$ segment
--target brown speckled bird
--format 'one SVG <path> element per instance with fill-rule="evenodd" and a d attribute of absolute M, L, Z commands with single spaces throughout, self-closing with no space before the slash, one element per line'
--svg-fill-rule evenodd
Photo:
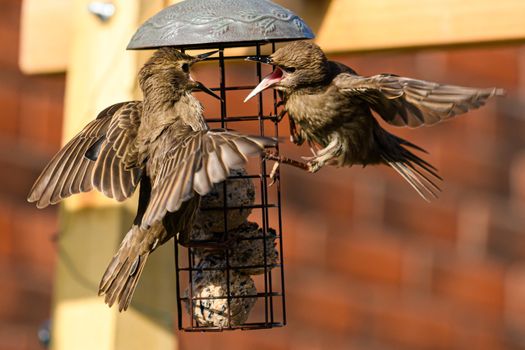
<path fill-rule="evenodd" d="M 140 192 L 137 214 L 132 227 L 123 240 L 118 251 L 110 263 L 100 283 L 99 293 L 111 307 L 117 301 L 121 310 L 127 310 L 138 281 L 150 253 L 177 234 L 183 244 L 188 242 L 195 214 L 200 202 L 200 197 L 210 191 L 213 185 L 226 179 L 231 169 L 241 168 L 249 157 L 261 154 L 266 146 L 274 146 L 274 141 L 266 138 L 247 136 L 231 131 L 209 129 L 202 116 L 202 106 L 190 92 L 199 89 L 218 97 L 201 84 L 191 78 L 189 71 L 192 64 L 207 57 L 212 53 L 191 57 L 172 48 L 162 48 L 155 52 L 139 73 L 139 82 L 144 96 L 144 100 L 119 103 L 105 109 L 76 136 L 58 152 L 43 171 L 31 190 L 28 199 L 40 208 L 56 203 L 73 194 L 90 191 L 93 187 L 111 198 L 121 201 L 130 197 L 140 182 Z"/>
<path fill-rule="evenodd" d="M 276 89 L 284 94 L 284 111 L 289 115 L 293 143 L 302 144 L 305 140 L 314 148 L 314 157 L 307 158 L 309 171 L 316 172 L 326 164 L 340 166 L 379 164 L 387 164 L 395 170 L 426 200 L 436 196 L 439 189 L 435 181 L 441 179 L 433 166 L 413 153 L 408 148 L 426 152 L 421 148 L 384 130 L 373 116 L 372 110 L 388 123 L 397 126 L 416 127 L 435 124 L 484 105 L 488 98 L 505 94 L 503 90 L 494 88 L 480 89 L 441 84 L 387 74 L 362 77 L 350 68 L 340 63 L 328 60 L 322 50 L 311 42 L 298 41 L 283 47 L 268 57 L 251 57 L 247 59 L 273 65 L 276 69 L 262 81 L 249 95 L 245 101 L 268 88 Z"/>

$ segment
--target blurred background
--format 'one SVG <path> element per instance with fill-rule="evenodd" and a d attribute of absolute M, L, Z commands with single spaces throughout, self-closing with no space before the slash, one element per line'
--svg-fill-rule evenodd
<path fill-rule="evenodd" d="M 301 15 L 313 28 L 330 57 L 352 67 L 364 76 L 387 72 L 422 79 L 478 87 L 503 87 L 509 94 L 504 98 L 489 101 L 486 107 L 437 126 L 413 130 L 386 128 L 430 151 L 424 158 L 436 166 L 445 180 L 440 198 L 427 204 L 395 173 L 385 167 L 325 168 L 314 176 L 282 166 L 283 230 L 288 326 L 266 331 L 197 334 L 174 331 L 179 349 L 269 349 L 273 350 L 348 349 L 525 349 L 525 116 L 523 112 L 525 81 L 525 24 L 508 35 L 492 32 L 487 21 L 474 28 L 480 35 L 465 39 L 459 35 L 472 18 L 454 18 L 455 1 L 425 1 L 450 22 L 442 43 L 437 36 L 426 42 L 403 40 L 401 28 L 384 27 L 360 41 L 350 26 L 334 28 L 342 33 L 331 35 L 332 27 L 360 10 L 379 11 L 368 24 L 397 23 L 407 29 L 407 9 L 399 3 L 398 13 L 359 1 L 281 1 L 275 1 Z M 24 201 L 30 187 L 47 161 L 61 146 L 67 72 L 41 73 L 20 69 L 22 0 L 0 0 L 0 37 L 3 47 L 0 56 L 0 323 L 0 350 L 40 350 L 37 331 L 52 315 L 52 299 L 57 253 L 55 240 L 59 225 L 57 207 L 39 210 Z M 492 4 L 488 1 L 470 2 L 473 18 L 483 9 L 494 13 L 494 21 L 509 22 L 525 11 L 522 2 L 509 0 Z M 204 66 L 195 71 L 200 80 L 213 81 L 216 68 Z M 230 79 L 243 79 L 254 70 L 239 62 Z M 296 158 L 309 152 L 285 142 L 281 151 Z M 404 32 L 408 39 L 420 34 L 417 21 L 411 30 Z M 238 103 L 231 104 L 232 113 L 242 113 L 241 94 Z M 353 23 L 358 34 L 360 21 L 368 14 L 360 14 Z M 287 120 L 280 127 L 287 141 Z M 217 108 L 210 104 L 205 113 L 214 114 Z M 130 37 L 117 44 L 124 47 Z M 456 30 L 460 40 L 452 41 Z"/>

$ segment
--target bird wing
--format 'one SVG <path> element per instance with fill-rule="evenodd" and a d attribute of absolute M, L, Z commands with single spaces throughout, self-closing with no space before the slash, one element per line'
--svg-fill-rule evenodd
<path fill-rule="evenodd" d="M 51 204 L 56 204 L 61 200 L 77 193 L 90 191 L 93 187 L 92 175 L 96 164 L 95 160 L 99 155 L 102 150 L 102 146 L 111 123 L 118 114 L 119 109 L 131 102 L 123 102 L 111 106 L 105 109 L 78 134 L 59 151 L 51 160 L 44 169 L 33 185 L 28 196 L 28 202 L 36 202 L 37 208 L 43 208 Z"/>
<path fill-rule="evenodd" d="M 164 217 L 167 212 L 174 212 L 178 210 L 183 202 L 189 199 L 196 193 L 201 196 L 207 194 L 215 183 L 223 182 L 229 175 L 231 169 L 237 169 L 243 167 L 246 162 L 248 156 L 256 156 L 262 154 L 265 147 L 275 146 L 275 140 L 268 138 L 242 135 L 236 132 L 220 129 L 203 131 L 189 131 L 187 136 L 174 142 L 169 152 L 164 155 L 152 186 L 152 193 L 150 202 L 142 220 L 141 227 L 146 228 Z"/>
<path fill-rule="evenodd" d="M 334 85 L 343 93 L 351 97 L 358 98 L 365 102 L 388 123 L 397 126 L 418 127 L 424 125 L 432 125 L 468 111 L 483 106 L 488 99 L 494 96 L 504 95 L 504 90 L 495 88 L 480 89 L 442 84 L 392 75 L 383 74 L 367 77 L 346 73 L 341 73 L 333 81 Z"/>
<path fill-rule="evenodd" d="M 140 124 L 142 109 L 142 102 L 138 101 L 132 101 L 121 107 L 111 120 L 107 132 L 106 136 L 100 146 L 92 177 L 93 186 L 109 198 L 113 198 L 119 201 L 123 201 L 131 196 L 140 180 L 142 168 L 134 162 L 137 151 L 135 141 Z"/>

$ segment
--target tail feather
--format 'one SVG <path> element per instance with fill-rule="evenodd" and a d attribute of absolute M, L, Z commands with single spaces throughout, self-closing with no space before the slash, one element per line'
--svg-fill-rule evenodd
<path fill-rule="evenodd" d="M 118 251 L 113 257 L 102 278 L 99 287 L 99 296 L 105 295 L 105 301 L 110 307 L 118 301 L 119 307 L 119 311 L 125 311 L 129 306 L 139 279 L 149 255 L 150 251 L 139 253 L 140 244 L 134 244 L 140 236 L 140 230 L 138 226 L 133 226 L 124 239 Z"/>
<path fill-rule="evenodd" d="M 405 148 L 408 147 L 427 153 L 424 149 L 389 133 L 382 129 L 378 129 L 376 139 L 381 149 L 380 155 L 383 161 L 390 166 L 408 182 L 424 200 L 429 201 L 434 198 L 438 198 L 438 194 L 442 191 L 436 183 L 443 180 L 438 174 L 436 168 L 429 163 Z"/>
<path fill-rule="evenodd" d="M 405 179 L 416 191 L 422 198 L 428 202 L 430 202 L 432 198 L 438 198 L 438 194 L 441 190 L 435 183 L 419 170 L 410 163 L 388 160 L 390 159 L 384 156 L 383 158 L 388 165 L 389 165 Z"/>
<path fill-rule="evenodd" d="M 125 284 L 120 295 L 119 306 L 119 311 L 126 311 L 131 301 L 141 275 L 147 260 L 149 253 L 147 253 L 141 257 L 140 255 L 132 266 L 132 269 L 129 274 Z"/>

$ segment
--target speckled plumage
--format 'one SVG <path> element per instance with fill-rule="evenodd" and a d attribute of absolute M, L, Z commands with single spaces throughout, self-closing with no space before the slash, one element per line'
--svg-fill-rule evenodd
<path fill-rule="evenodd" d="M 494 88 L 479 89 L 441 84 L 387 74 L 383 74 L 367 77 L 360 76 L 352 69 L 340 63 L 328 60 L 320 47 L 310 42 L 298 41 L 285 46 L 266 58 L 248 58 L 274 65 L 277 69 L 262 81 L 246 99 L 252 98 L 254 94 L 271 87 L 281 91 L 284 97 L 284 110 L 290 116 L 292 141 L 300 145 L 306 140 L 314 151 L 314 157 L 307 158 L 310 171 L 315 172 L 325 165 L 350 166 L 356 164 L 365 165 L 382 163 L 393 167 L 425 200 L 436 196 L 439 189 L 435 182 L 441 180 L 434 167 L 411 152 L 409 148 L 425 151 L 419 147 L 390 133 L 381 127 L 373 115 L 372 110 L 388 123 L 397 126 L 415 127 L 434 124 L 483 105 L 491 97 L 505 94 L 503 90 Z"/>
<path fill-rule="evenodd" d="M 150 253 L 178 233 L 182 243 L 187 243 L 201 196 L 208 193 L 215 184 L 227 178 L 231 169 L 242 167 L 250 156 L 261 154 L 266 146 L 274 145 L 274 141 L 266 138 L 246 136 L 232 131 L 222 130 L 210 130 L 204 121 L 201 104 L 191 93 L 195 88 L 206 89 L 201 84 L 191 79 L 189 72 L 190 66 L 201 59 L 186 55 L 172 48 L 161 48 L 155 52 L 139 73 L 139 81 L 144 97 L 143 101 L 133 101 L 116 104 L 104 110 L 55 156 L 44 170 L 31 189 L 28 200 L 42 207 L 55 203 L 73 194 L 88 191 L 94 188 L 108 196 L 121 201 L 131 196 L 140 181 L 139 205 L 134 223 L 108 267 L 100 283 L 99 292 L 110 306 L 117 302 L 120 310 L 127 310 L 141 273 Z"/>

